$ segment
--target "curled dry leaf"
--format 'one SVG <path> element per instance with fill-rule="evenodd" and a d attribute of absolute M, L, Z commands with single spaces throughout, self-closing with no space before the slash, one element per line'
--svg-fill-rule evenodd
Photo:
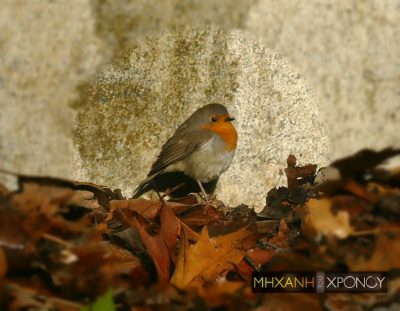
<path fill-rule="evenodd" d="M 282 248 L 286 248 L 288 245 L 288 236 L 287 236 L 289 229 L 284 219 L 281 219 L 279 225 L 279 230 L 276 236 L 275 236 L 268 240 L 268 243 L 277 247 Z"/>
<path fill-rule="evenodd" d="M 168 205 L 163 205 L 161 211 L 160 220 L 161 222 L 159 231 L 155 236 L 151 236 L 146 230 L 143 224 L 135 217 L 131 220 L 133 227 L 137 230 L 148 253 L 152 259 L 156 268 L 158 277 L 158 281 L 160 285 L 165 286 L 167 285 L 169 279 L 170 267 L 170 257 L 174 262 L 176 259 L 175 250 L 177 242 L 177 239 L 181 229 L 180 222 L 176 217 L 171 209 Z"/>
<path fill-rule="evenodd" d="M 175 215 L 171 208 L 167 205 L 164 205 L 161 211 L 160 220 L 161 224 L 160 233 L 165 243 L 169 253 L 170 257 L 175 264 L 176 261 L 176 255 L 175 251 L 177 243 L 177 240 L 181 230 L 181 222 Z"/>
<path fill-rule="evenodd" d="M 285 173 L 287 177 L 288 184 L 288 188 L 294 188 L 306 183 L 309 183 L 313 181 L 315 173 L 316 173 L 317 165 L 313 164 L 309 164 L 304 166 L 296 166 L 297 161 L 295 156 L 289 155 L 287 159 L 287 168 L 285 169 Z"/>
<path fill-rule="evenodd" d="M 157 271 L 158 281 L 161 286 L 166 286 L 168 282 L 169 278 L 170 266 L 170 261 L 168 249 L 162 236 L 160 233 L 155 236 L 148 234 L 144 226 L 135 218 L 133 220 L 133 224 L 135 228 L 138 232 L 147 251 L 149 255 L 153 261 Z"/>
<path fill-rule="evenodd" d="M 25 188 L 30 184 L 35 184 L 41 186 L 55 188 L 65 189 L 69 189 L 75 191 L 80 190 L 84 190 L 92 192 L 102 207 L 108 207 L 110 201 L 114 199 L 122 199 L 119 191 L 113 191 L 109 188 L 91 183 L 74 181 L 58 178 L 52 177 L 48 177 L 24 175 L 19 174 L 21 175 L 17 175 L 18 179 L 19 188 L 21 191 L 25 191 Z"/>

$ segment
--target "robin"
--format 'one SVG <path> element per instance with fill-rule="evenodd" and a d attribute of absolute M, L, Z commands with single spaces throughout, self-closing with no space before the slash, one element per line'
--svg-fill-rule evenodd
<path fill-rule="evenodd" d="M 238 137 L 237 132 L 232 123 L 233 119 L 224 105 L 212 103 L 204 106 L 197 110 L 184 122 L 178 128 L 173 135 L 163 146 L 147 177 L 134 191 L 133 198 L 136 198 L 151 190 L 164 193 L 167 189 L 175 189 L 169 195 L 173 198 L 178 198 L 194 192 L 201 193 L 207 202 L 207 194 L 212 194 L 215 190 L 220 175 L 228 169 L 235 153 Z"/>

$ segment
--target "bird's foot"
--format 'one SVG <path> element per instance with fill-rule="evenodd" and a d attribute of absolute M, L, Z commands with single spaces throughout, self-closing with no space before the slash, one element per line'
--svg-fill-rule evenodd
<path fill-rule="evenodd" d="M 203 193 L 199 193 L 200 198 L 207 204 L 205 205 L 212 206 L 213 206 L 216 201 L 216 195 L 212 194 Z"/>

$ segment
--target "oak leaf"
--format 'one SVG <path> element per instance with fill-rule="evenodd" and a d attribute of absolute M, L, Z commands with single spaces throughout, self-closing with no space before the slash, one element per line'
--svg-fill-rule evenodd
<path fill-rule="evenodd" d="M 196 286 L 205 281 L 212 282 L 219 276 L 241 262 L 246 253 L 246 249 L 242 248 L 242 242 L 255 234 L 244 228 L 242 228 L 232 233 L 222 236 L 210 238 L 208 232 L 207 225 L 202 230 L 198 240 L 195 244 L 190 245 L 184 231 L 182 231 L 182 236 L 180 242 L 180 250 L 178 255 L 178 259 L 175 272 L 171 279 L 171 283 L 180 288 L 184 288 L 190 286 Z"/>

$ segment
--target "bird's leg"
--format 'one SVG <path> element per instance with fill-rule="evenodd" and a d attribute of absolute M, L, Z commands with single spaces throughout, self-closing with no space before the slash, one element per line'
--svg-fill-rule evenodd
<path fill-rule="evenodd" d="M 156 191 L 156 187 L 155 182 L 154 180 L 151 180 L 151 185 L 153 188 L 153 189 L 156 193 L 160 201 L 163 201 L 164 197 L 163 198 L 157 189 Z"/>
<path fill-rule="evenodd" d="M 203 187 L 202 183 L 198 180 L 196 180 L 198 184 L 201 191 L 202 196 L 203 196 L 205 201 L 208 206 L 209 204 L 209 200 L 208 202 L 207 194 Z"/>

